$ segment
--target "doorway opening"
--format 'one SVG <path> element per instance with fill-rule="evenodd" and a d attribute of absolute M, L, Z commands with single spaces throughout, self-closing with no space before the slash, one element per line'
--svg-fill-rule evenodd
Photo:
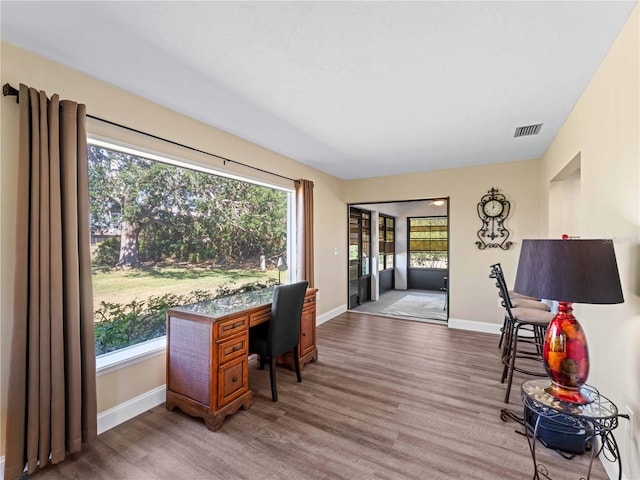
<path fill-rule="evenodd" d="M 349 204 L 349 257 L 348 261 L 349 309 L 357 312 L 423 321 L 447 322 L 449 307 L 448 287 L 449 279 L 449 197 L 418 200 Z"/>

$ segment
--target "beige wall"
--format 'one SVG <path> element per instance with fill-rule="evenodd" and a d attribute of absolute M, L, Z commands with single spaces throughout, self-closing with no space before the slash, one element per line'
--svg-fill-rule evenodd
<path fill-rule="evenodd" d="M 98 379 L 98 389 L 97 408 L 99 413 L 130 400 L 136 396 L 150 391 L 166 383 L 166 363 L 164 355 L 159 355 L 145 361 L 134 364 L 126 368 L 122 368 L 100 376 Z"/>
<path fill-rule="evenodd" d="M 488 279 L 489 265 L 500 262 L 503 266 L 507 280 L 511 286 L 515 277 L 520 245 L 523 238 L 538 238 L 541 233 L 541 194 L 540 187 L 541 175 L 540 160 L 530 160 L 378 178 L 350 181 L 345 184 L 344 198 L 347 203 L 369 203 L 377 201 L 406 200 L 416 200 L 428 198 L 449 197 L 450 252 L 449 267 L 450 319 L 457 319 L 502 324 L 504 311 L 500 307 L 495 283 Z M 477 213 L 477 204 L 482 196 L 492 187 L 498 188 L 511 201 L 511 214 L 505 223 L 515 244 L 510 250 L 491 249 L 479 250 L 475 244 L 481 223 Z"/>
<path fill-rule="evenodd" d="M 622 412 L 629 405 L 636 415 L 635 440 L 629 437 L 624 419 L 615 433 L 622 452 L 623 470 L 628 479 L 640 478 L 640 360 L 640 86 L 639 61 L 640 55 L 639 6 L 633 13 L 559 133 L 543 158 L 543 184 L 550 234 L 559 229 L 557 212 L 571 211 L 578 217 L 577 232 L 582 238 L 613 238 L 625 300 L 625 304 L 600 306 L 575 305 L 575 313 L 585 329 L 589 343 L 591 359 L 591 373 L 588 381 L 613 400 Z M 580 161 L 580 175 L 568 178 L 569 184 L 562 197 L 553 192 L 558 188 L 552 182 L 578 154 Z"/>
<path fill-rule="evenodd" d="M 87 104 L 88 113 L 123 124 L 292 178 L 306 178 L 314 182 L 316 228 L 315 233 L 315 282 L 320 291 L 318 299 L 318 313 L 322 314 L 346 304 L 346 274 L 340 274 L 345 271 L 346 259 L 345 242 L 346 236 L 346 207 L 340 198 L 341 180 L 220 131 L 130 94 L 120 89 L 13 46 L 1 43 L 1 82 L 11 84 L 16 87 L 21 83 Z M 0 420 L 4 426 L 9 347 L 11 335 L 13 268 L 15 205 L 17 167 L 15 163 L 17 144 L 16 126 L 18 115 L 18 107 L 13 99 L 5 98 L 0 103 L 1 126 L 0 203 L 1 215 L 0 250 L 2 254 L 0 312 L 1 345 L 0 360 L 1 411 Z M 164 357 L 157 357 L 128 368 L 98 377 L 99 412 L 105 410 L 164 384 Z M 94 121 L 88 121 L 89 132 L 176 156 L 219 169 L 225 169 L 220 161 L 138 136 Z M 235 172 L 252 177 L 255 172 L 237 167 Z M 264 176 L 267 180 L 289 186 L 293 183 Z M 4 427 L 2 429 L 0 456 L 4 454 Z M 334 247 L 338 247 L 338 256 L 333 255 Z M 235 170 L 228 164 L 226 170 Z M 324 225 L 332 228 L 319 228 Z"/>

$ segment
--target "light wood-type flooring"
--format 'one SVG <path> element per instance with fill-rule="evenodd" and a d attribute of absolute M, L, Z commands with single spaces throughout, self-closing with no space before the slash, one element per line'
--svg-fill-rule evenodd
<path fill-rule="evenodd" d="M 516 433 L 517 423 L 500 421 L 504 386 L 499 382 L 501 367 L 496 336 L 450 329 L 446 326 L 347 312 L 318 327 L 319 360 L 304 367 L 302 384 L 296 382 L 294 373 L 284 368 L 277 369 L 279 402 L 271 402 L 268 368 L 260 372 L 255 361 L 250 364 L 250 386 L 255 393 L 253 406 L 227 418 L 219 432 L 210 432 L 202 421 L 177 411 L 170 413 L 161 405 L 108 431 L 61 464 L 46 468 L 31 477 L 35 479 L 121 480 L 126 479 L 242 479 L 265 480 L 346 479 L 431 480 L 444 479 L 530 479 L 534 471 L 526 438 Z M 586 475 L 587 456 L 565 461 L 557 454 L 540 446 L 540 453 L 554 479 L 577 479 Z M 510 406 L 520 413 L 519 388 L 522 378 L 516 378 Z M 596 459 L 591 479 L 607 479 L 602 465 Z"/>

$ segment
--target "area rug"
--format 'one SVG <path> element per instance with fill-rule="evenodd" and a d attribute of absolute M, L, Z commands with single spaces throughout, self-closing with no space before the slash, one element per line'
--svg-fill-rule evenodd
<path fill-rule="evenodd" d="M 446 320 L 447 316 L 446 312 L 443 308 L 445 299 L 443 295 L 439 295 L 435 298 L 430 296 L 409 294 L 380 311 L 380 313 L 387 315 L 398 316 L 424 318 L 433 318 Z"/>

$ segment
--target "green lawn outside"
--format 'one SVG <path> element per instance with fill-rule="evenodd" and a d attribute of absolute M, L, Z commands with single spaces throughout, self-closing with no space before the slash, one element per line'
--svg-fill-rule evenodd
<path fill-rule="evenodd" d="M 245 284 L 272 279 L 278 280 L 278 270 L 246 270 L 240 269 L 226 270 L 214 268 L 180 265 L 168 266 L 147 266 L 93 273 L 93 287 L 94 309 L 97 309 L 102 301 L 123 304 L 127 304 L 133 300 L 144 300 L 151 296 L 160 296 L 166 294 L 184 295 L 196 290 L 203 290 L 214 291 L 223 286 L 241 286 Z M 282 283 L 286 281 L 286 272 L 282 273 Z"/>

